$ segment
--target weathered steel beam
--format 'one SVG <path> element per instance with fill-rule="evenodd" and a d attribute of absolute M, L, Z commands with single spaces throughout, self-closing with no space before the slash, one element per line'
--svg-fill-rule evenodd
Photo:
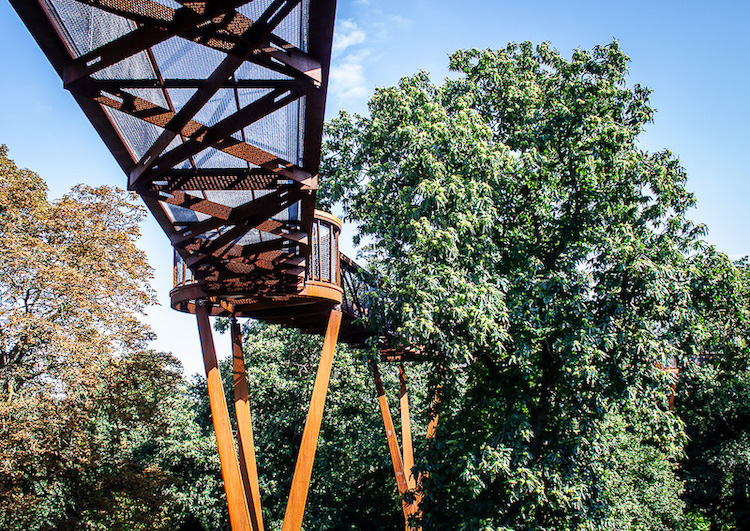
<path fill-rule="evenodd" d="M 398 487 L 399 493 L 403 495 L 408 489 L 404 468 L 403 461 L 388 404 L 380 372 L 378 368 L 377 363 L 373 360 L 372 367 L 377 395 L 382 417 L 396 482 Z"/>
<path fill-rule="evenodd" d="M 240 325 L 233 316 L 231 320 L 231 337 L 233 349 L 233 366 L 234 400 L 237 425 L 237 436 L 239 445 L 240 467 L 246 497 L 250 511 L 250 518 L 253 531 L 263 531 L 263 524 L 260 493 L 251 416 L 249 404 L 248 389 Z"/>
<path fill-rule="evenodd" d="M 227 406 L 218 365 L 207 308 L 204 304 L 199 303 L 195 307 L 207 381 L 210 409 L 216 436 L 222 473 L 227 500 L 232 531 L 247 531 L 250 527 L 250 519 L 242 480 L 234 444 Z"/>
<path fill-rule="evenodd" d="M 400 402 L 401 430 L 402 435 L 403 463 L 408 489 L 413 491 L 416 487 L 416 478 L 413 472 L 414 464 L 414 457 L 409 402 L 406 380 L 406 376 L 405 369 L 403 364 L 399 364 Z"/>
<path fill-rule="evenodd" d="M 334 353 L 340 329 L 342 314 L 339 309 L 333 309 L 330 313 L 322 351 L 317 372 L 307 418 L 298 455 L 283 524 L 282 531 L 297 531 L 301 529 L 317 444 L 332 366 Z"/>

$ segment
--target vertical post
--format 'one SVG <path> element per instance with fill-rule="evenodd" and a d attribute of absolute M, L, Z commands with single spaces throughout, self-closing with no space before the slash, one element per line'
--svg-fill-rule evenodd
<path fill-rule="evenodd" d="M 297 531 L 301 529 L 317 443 L 330 376 L 335 348 L 338 338 L 342 315 L 341 310 L 337 308 L 331 310 L 310 404 L 298 455 L 283 524 L 282 531 Z"/>
<path fill-rule="evenodd" d="M 439 384 L 434 397 L 432 406 L 433 410 L 433 414 L 429 422 L 427 429 L 426 438 L 429 443 L 434 437 L 438 421 L 438 414 L 434 411 L 439 403 L 442 386 Z M 423 498 L 421 490 L 422 479 L 425 479 L 428 475 L 425 473 L 419 477 L 419 488 L 415 494 L 415 501 L 413 505 L 413 513 L 419 516 L 421 512 L 419 507 Z M 422 527 L 417 527 L 415 531 L 421 531 Z M 444 371 L 441 366 L 440 375 Z"/>
<path fill-rule="evenodd" d="M 411 430 L 409 402 L 408 393 L 406 385 L 406 376 L 403 364 L 399 364 L 400 400 L 400 407 L 402 434 L 403 456 L 403 463 L 408 489 L 413 490 L 416 486 L 416 479 L 413 473 L 414 459 L 413 444 Z"/>
<path fill-rule="evenodd" d="M 237 422 L 240 463 L 240 470 L 244 486 L 245 496 L 248 501 L 249 513 L 253 531 L 264 531 L 262 513 L 251 416 L 248 399 L 248 390 L 240 326 L 233 315 L 231 322 L 231 335 L 233 350 L 233 368 L 235 413 Z"/>
<path fill-rule="evenodd" d="M 403 495 L 409 489 L 404 471 L 404 466 L 387 400 L 378 367 L 377 362 L 373 361 L 372 366 L 375 384 L 389 450 L 399 493 Z M 408 519 L 413 510 L 412 507 L 402 503 L 405 519 L 407 520 L 406 529 L 408 529 Z"/>
<path fill-rule="evenodd" d="M 208 393 L 211 413 L 214 426 L 229 512 L 230 523 L 232 531 L 246 531 L 250 529 L 250 523 L 249 514 L 233 440 L 227 407 L 219 370 L 207 308 L 205 301 L 199 301 L 196 305 L 196 314 L 207 379 Z"/>
<path fill-rule="evenodd" d="M 381 412 L 383 419 L 386 436 L 399 492 L 402 494 L 408 489 L 404 472 L 403 463 L 396 436 L 393 423 L 384 390 L 380 373 L 376 361 L 372 365 L 376 389 Z"/>

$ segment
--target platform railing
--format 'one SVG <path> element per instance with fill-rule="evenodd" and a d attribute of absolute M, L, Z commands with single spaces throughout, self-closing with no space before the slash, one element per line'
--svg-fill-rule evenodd
<path fill-rule="evenodd" d="M 312 229 L 312 241 L 310 257 L 307 262 L 306 281 L 325 282 L 341 286 L 339 261 L 339 239 L 341 226 L 339 221 L 332 216 L 321 211 L 316 211 Z"/>
<path fill-rule="evenodd" d="M 373 289 L 362 279 L 362 268 L 345 255 L 340 254 L 341 287 L 343 288 L 342 307 L 343 312 L 349 315 L 354 319 L 366 319 L 369 314 L 369 292 Z"/>
<path fill-rule="evenodd" d="M 175 288 L 184 286 L 195 283 L 196 281 L 192 272 L 178 252 L 175 249 L 174 254 L 173 283 Z"/>

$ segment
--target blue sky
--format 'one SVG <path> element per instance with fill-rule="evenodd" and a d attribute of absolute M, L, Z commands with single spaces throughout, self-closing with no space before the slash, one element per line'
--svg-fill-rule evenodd
<path fill-rule="evenodd" d="M 750 62 L 747 57 L 750 46 L 750 3 L 739 1 L 585 1 L 579 0 L 510 2 L 479 0 L 450 1 L 444 0 L 340 0 L 329 94 L 328 117 L 343 109 L 363 113 L 374 87 L 392 85 L 404 76 L 425 69 L 437 83 L 447 75 L 447 55 L 460 48 L 500 48 L 512 41 L 548 41 L 567 57 L 574 48 L 587 48 L 617 40 L 631 58 L 630 81 L 652 88 L 652 105 L 658 110 L 654 121 L 642 136 L 641 147 L 650 151 L 669 149 L 679 156 L 688 173 L 688 188 L 697 195 L 698 205 L 690 217 L 709 226 L 708 240 L 730 256 L 750 255 L 750 171 L 745 160 L 750 153 L 748 126 L 750 119 Z M 37 171 L 49 184 L 51 197 L 58 197 L 77 182 L 126 186 L 124 175 L 6 0 L 0 0 L 0 142 L 8 145 L 11 157 L 21 166 Z M 154 282 L 163 306 L 152 310 L 148 319 L 159 336 L 156 347 L 172 351 L 182 359 L 188 373 L 202 370 L 194 318 L 171 311 L 167 305 L 171 279 L 171 254 L 166 237 L 151 220 L 144 227 L 143 245 L 157 271 Z M 227 341 L 217 344 L 224 354 L 230 353 Z"/>

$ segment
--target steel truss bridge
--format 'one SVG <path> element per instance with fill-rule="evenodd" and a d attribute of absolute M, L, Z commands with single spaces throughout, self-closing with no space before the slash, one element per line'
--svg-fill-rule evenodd
<path fill-rule="evenodd" d="M 315 209 L 323 124 L 335 12 L 335 0 L 10 0 L 16 10 L 127 176 L 127 187 L 139 194 L 172 243 L 175 261 L 172 308 L 196 315 L 232 531 L 264 530 L 239 323 L 236 317 L 249 317 L 322 334 L 325 338 L 284 519 L 283 531 L 301 529 L 335 346 L 339 340 L 358 347 L 374 334 L 360 323 L 367 317 L 367 287 L 359 280 L 356 264 L 338 252 L 341 224 L 335 217 Z M 400 364 L 403 451 L 399 448 L 377 365 L 372 366 L 396 481 L 401 494 L 418 487 L 411 470 L 414 465 L 405 372 Z M 231 316 L 237 443 L 236 449 L 220 376 L 209 317 Z M 404 353 L 383 350 L 382 360 L 402 362 Z M 405 518 L 418 512 L 417 502 L 404 506 Z"/>

